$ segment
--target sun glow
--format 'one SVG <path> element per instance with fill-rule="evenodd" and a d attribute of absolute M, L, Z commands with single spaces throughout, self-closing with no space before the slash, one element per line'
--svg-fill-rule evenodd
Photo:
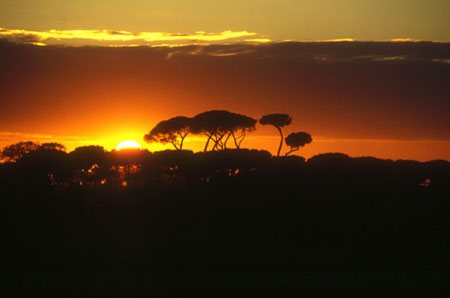
<path fill-rule="evenodd" d="M 127 141 L 122 141 L 116 148 L 117 152 L 118 151 L 126 149 L 142 149 L 140 144 L 135 141 L 129 140 L 125 140 Z"/>

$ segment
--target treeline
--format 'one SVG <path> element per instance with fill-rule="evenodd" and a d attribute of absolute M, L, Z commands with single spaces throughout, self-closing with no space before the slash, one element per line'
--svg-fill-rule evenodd
<path fill-rule="evenodd" d="M 302 157 L 296 156 L 274 157 L 268 152 L 263 150 L 231 149 L 195 153 L 187 150 L 180 150 L 153 152 L 133 149 L 107 152 L 102 146 L 87 146 L 79 147 L 67 154 L 63 145 L 56 143 L 46 143 L 41 145 L 33 142 L 21 142 L 4 148 L 1 152 L 2 156 L 8 158 L 10 162 L 0 164 L 0 180 L 3 185 L 26 185 L 53 187 L 73 187 L 87 189 L 110 188 L 114 189 L 131 188 L 143 188 L 158 185 L 192 185 L 217 182 L 258 184 L 271 183 L 287 184 L 308 187 L 312 185 L 343 186 L 350 188 L 406 186 L 414 188 L 445 187 L 450 181 L 450 163 L 440 160 L 427 162 L 382 160 L 370 157 L 352 158 L 344 154 L 334 153 L 316 155 L 307 161 Z"/>

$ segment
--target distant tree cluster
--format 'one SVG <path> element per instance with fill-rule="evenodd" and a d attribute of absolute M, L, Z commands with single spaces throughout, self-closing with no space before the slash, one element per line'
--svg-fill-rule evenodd
<path fill-rule="evenodd" d="M 24 142 L 20 142 L 7 146 L 0 151 L 0 157 L 5 160 L 11 162 L 15 162 L 20 159 L 27 154 L 33 151 L 48 150 L 62 151 L 66 152 L 66 148 L 63 144 L 55 143 L 46 143 L 40 144 L 36 142 L 28 141 Z"/>
<path fill-rule="evenodd" d="M 182 116 L 178 116 L 170 119 L 159 122 L 149 133 L 144 136 L 144 140 L 148 143 L 157 142 L 164 144 L 171 143 L 176 150 L 182 150 L 184 140 L 188 134 L 206 135 L 207 139 L 204 149 L 205 153 L 207 151 L 210 143 L 212 144 L 212 151 L 227 149 L 227 144 L 231 137 L 237 149 L 239 149 L 247 133 L 256 129 L 257 120 L 247 116 L 222 110 L 214 110 L 201 113 L 192 118 Z"/>
<path fill-rule="evenodd" d="M 0 164 L 0 186 L 21 188 L 25 185 L 31 189 L 45 187 L 92 189 L 124 189 L 182 186 L 214 185 L 233 183 L 248 185 L 278 181 L 282 184 L 329 185 L 341 185 L 347 187 L 363 186 L 404 185 L 414 188 L 428 188 L 448 185 L 449 163 L 444 161 L 422 163 L 411 161 L 402 161 L 380 160 L 373 158 L 352 158 L 343 154 L 321 154 L 307 160 L 298 156 L 273 157 L 267 150 L 229 149 L 194 153 L 186 150 L 170 150 L 155 152 L 136 149 L 109 152 L 100 146 L 85 146 L 76 148 L 73 152 L 66 153 L 60 144 L 38 144 L 31 142 L 22 142 L 6 147 L 1 153 L 11 155 L 11 162 Z M 286 142 L 295 149 L 302 146 L 311 140 L 308 134 L 295 133 L 286 137 Z M 216 137 L 213 146 L 221 146 Z"/>
<path fill-rule="evenodd" d="M 240 149 L 243 141 L 248 133 L 254 131 L 256 127 L 257 120 L 248 116 L 223 110 L 211 110 L 199 114 L 191 118 L 183 116 L 178 116 L 159 122 L 149 133 L 144 136 L 144 140 L 149 143 L 156 142 L 163 144 L 171 143 L 176 150 L 183 150 L 183 144 L 185 139 L 190 133 L 200 135 L 206 136 L 206 142 L 204 148 L 205 153 L 211 145 L 211 151 L 225 150 L 231 138 L 236 149 Z M 263 125 L 272 125 L 280 132 L 281 139 L 277 154 L 279 157 L 283 143 L 283 135 L 282 128 L 291 124 L 292 118 L 287 114 L 269 114 L 264 116 L 258 121 Z M 286 145 L 290 146 L 291 150 L 285 154 L 287 155 L 297 150 L 304 145 L 311 143 L 312 139 L 308 133 L 304 132 L 297 132 L 290 135 L 285 139 Z"/>

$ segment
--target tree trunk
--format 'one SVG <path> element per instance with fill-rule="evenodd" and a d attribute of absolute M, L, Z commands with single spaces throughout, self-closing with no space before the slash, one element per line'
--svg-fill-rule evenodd
<path fill-rule="evenodd" d="M 233 134 L 235 133 L 232 134 L 235 145 L 237 149 L 239 149 L 239 145 L 236 139 L 236 136 Z"/>
<path fill-rule="evenodd" d="M 281 148 L 282 150 L 283 140 L 283 135 L 282 131 L 280 127 L 277 127 L 278 130 L 280 134 L 281 139 L 277 154 L 277 158 L 278 157 L 280 156 Z"/>
<path fill-rule="evenodd" d="M 215 141 L 215 144 L 212 150 L 213 151 L 217 149 L 219 150 L 217 151 L 222 150 L 223 150 L 223 144 L 221 144 L 221 141 L 226 133 L 225 133 L 221 135 L 218 135 L 214 141 Z"/>
<path fill-rule="evenodd" d="M 238 149 L 239 149 L 242 143 L 246 136 L 245 130 L 243 130 L 241 134 L 241 138 L 240 136 L 238 143 L 238 147 L 237 145 Z"/>
<path fill-rule="evenodd" d="M 216 150 L 218 143 L 219 140 L 217 136 L 214 138 L 212 138 L 212 139 L 214 143 L 214 145 L 212 149 L 210 150 L 214 151 Z"/>
<path fill-rule="evenodd" d="M 184 140 L 187 135 L 186 133 L 184 136 L 181 136 L 180 147 L 179 145 L 179 150 L 182 150 Z"/>
<path fill-rule="evenodd" d="M 225 141 L 224 142 L 224 149 L 227 149 L 227 143 L 232 133 L 229 133 Z"/>
<path fill-rule="evenodd" d="M 284 155 L 287 156 L 291 153 L 300 150 L 298 148 L 296 149 L 292 149 L 288 152 Z"/>
<path fill-rule="evenodd" d="M 234 141 L 235 145 L 237 149 L 240 149 L 240 147 L 246 135 L 245 132 L 245 130 L 243 130 L 241 134 L 241 135 L 242 136 L 236 137 L 233 132 L 233 136 L 232 134 Z"/>
<path fill-rule="evenodd" d="M 215 151 L 217 147 L 218 141 L 216 140 L 217 141 L 212 140 L 214 141 L 214 145 L 212 149 L 212 151 Z"/>
<path fill-rule="evenodd" d="M 211 136 L 209 136 L 207 140 L 206 144 L 204 148 L 204 152 L 206 152 L 211 138 Z"/>
<path fill-rule="evenodd" d="M 177 141 L 173 141 L 171 142 L 173 146 L 174 146 L 176 150 L 181 150 L 177 147 L 176 142 Z"/>

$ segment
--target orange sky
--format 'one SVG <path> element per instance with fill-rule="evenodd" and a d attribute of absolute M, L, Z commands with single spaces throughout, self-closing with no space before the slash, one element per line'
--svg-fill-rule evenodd
<path fill-rule="evenodd" d="M 1 98 L 0 147 L 20 140 L 57 141 L 64 144 L 71 150 L 78 146 L 96 143 L 112 150 L 121 140 L 136 140 L 149 150 L 160 150 L 171 146 L 145 145 L 142 138 L 157 122 L 179 115 L 191 116 L 210 109 L 225 109 L 257 118 L 269 113 L 282 112 L 293 116 L 293 124 L 285 129 L 285 134 L 296 131 L 306 131 L 312 134 L 314 141 L 298 153 L 306 157 L 325 152 L 342 152 L 354 156 L 374 156 L 382 158 L 427 160 L 440 158 L 450 160 L 449 79 L 449 43 L 388 42 L 272 43 L 263 45 L 245 44 L 148 48 L 72 47 L 19 45 L 0 41 L 0 82 Z M 271 127 L 259 127 L 244 143 L 244 147 L 270 150 L 274 154 L 279 141 L 277 131 Z M 186 149 L 198 150 L 203 148 L 204 138 L 196 137 L 186 142 Z"/>
<path fill-rule="evenodd" d="M 436 159 L 450 160 L 450 141 L 440 140 L 391 140 L 369 139 L 350 139 L 340 138 L 334 139 L 323 137 L 313 137 L 313 142 L 293 154 L 309 158 L 320 153 L 333 152 L 342 152 L 354 157 L 361 156 L 373 156 L 385 159 L 412 159 L 422 161 L 426 161 Z M 96 138 L 53 135 L 29 134 L 18 133 L 5 135 L 7 134 L 0 132 L 3 136 L 0 140 L 0 146 L 5 146 L 9 144 L 25 140 L 30 140 L 41 143 L 48 142 L 59 142 L 65 144 L 69 152 L 76 148 L 76 147 L 95 144 L 104 146 L 107 150 L 115 149 L 120 142 L 124 140 L 135 140 L 145 149 L 152 151 L 156 151 L 169 149 L 173 150 L 172 144 L 163 145 L 155 143 L 147 144 L 142 140 L 143 130 L 132 130 L 129 132 L 117 133 L 112 133 L 108 135 L 100 135 Z M 280 139 L 275 130 L 273 130 L 271 135 L 249 135 L 245 140 L 242 147 L 252 149 L 254 148 L 267 150 L 276 155 Z M 199 151 L 203 150 L 206 138 L 199 136 L 191 136 L 186 139 L 184 148 L 188 150 Z M 284 144 L 282 154 L 288 151 L 288 147 Z"/>

